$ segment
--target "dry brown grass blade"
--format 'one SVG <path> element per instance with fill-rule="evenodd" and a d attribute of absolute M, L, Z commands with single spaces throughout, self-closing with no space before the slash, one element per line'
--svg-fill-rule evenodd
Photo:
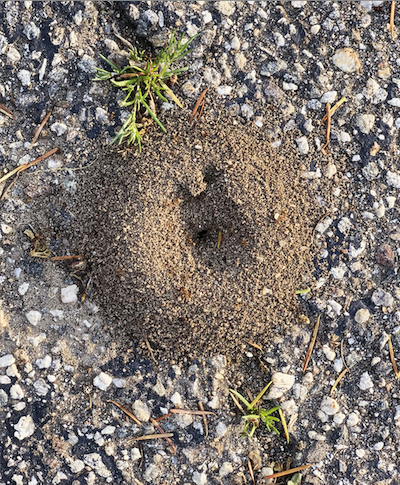
<path fill-rule="evenodd" d="M 293 474 L 297 472 L 308 468 L 312 466 L 311 464 L 307 464 L 307 465 L 296 467 L 292 469 L 270 475 L 263 477 L 264 480 L 281 477 L 281 476 L 285 476 L 291 474 Z"/>
<path fill-rule="evenodd" d="M 83 258 L 83 255 L 69 255 L 67 256 L 59 256 L 51 257 L 50 260 L 55 261 L 62 260 L 79 259 Z"/>
<path fill-rule="evenodd" d="M 230 391 L 230 395 L 235 404 L 238 408 L 243 414 L 247 414 L 246 413 L 241 405 L 234 394 L 231 392 Z"/>
<path fill-rule="evenodd" d="M 34 160 L 33 161 L 19 166 L 9 172 L 0 179 L 0 183 L 6 180 L 15 174 L 25 170 L 45 159 L 49 157 L 58 151 L 58 148 L 55 148 Z"/>
<path fill-rule="evenodd" d="M 30 146 L 30 150 L 32 148 L 34 144 L 37 140 L 40 134 L 49 118 L 51 114 L 51 110 L 45 117 L 35 132 Z"/>
<path fill-rule="evenodd" d="M 390 19 L 390 33 L 393 40 L 394 38 L 394 27 L 395 9 L 395 2 L 394 0 L 391 2 Z"/>
<path fill-rule="evenodd" d="M 154 420 L 157 422 L 158 422 L 167 418 L 173 414 L 170 412 L 167 413 L 167 414 L 160 417 Z"/>
<path fill-rule="evenodd" d="M 1 112 L 7 116 L 12 119 L 14 119 L 13 113 L 4 106 L 5 105 L 0 104 L 0 112 Z"/>
<path fill-rule="evenodd" d="M 163 429 L 161 427 L 156 421 L 155 419 L 151 418 L 151 421 L 156 428 L 161 432 L 159 433 L 165 434 Z M 170 446 L 172 450 L 173 454 L 176 454 L 176 448 L 173 443 L 169 437 L 166 437 L 166 439 Z"/>
<path fill-rule="evenodd" d="M 392 363 L 393 368 L 397 379 L 400 379 L 400 373 L 397 368 L 397 366 L 395 360 L 393 348 L 391 340 L 391 336 L 389 335 L 388 343 L 389 349 L 390 358 Z"/>
<path fill-rule="evenodd" d="M 204 416 L 205 415 L 216 415 L 215 413 L 207 411 L 195 410 L 176 409 L 172 409 L 171 408 L 170 413 L 175 414 L 185 414 L 200 415 Z"/>
<path fill-rule="evenodd" d="M 134 420 L 136 424 L 141 425 L 141 422 L 128 410 L 118 403 L 112 400 L 108 400 L 107 402 L 110 402 L 117 406 L 119 408 L 127 415 L 132 419 Z"/>
<path fill-rule="evenodd" d="M 344 97 L 343 96 L 330 110 L 330 112 L 331 118 L 334 113 L 343 103 L 347 101 L 348 100 Z M 321 120 L 320 124 L 324 123 L 327 119 L 327 115 L 326 114 L 322 120 Z"/>
<path fill-rule="evenodd" d="M 208 90 L 208 88 L 205 88 L 203 92 L 200 95 L 194 107 L 189 120 L 189 125 L 194 119 L 198 109 L 204 98 Z M 195 122 L 196 123 L 201 115 L 204 104 L 203 105 L 203 106 L 198 117 L 197 118 Z"/>
<path fill-rule="evenodd" d="M 331 389 L 330 394 L 332 396 L 337 386 L 346 373 L 347 373 L 348 369 L 349 368 L 345 368 L 340 374 L 336 380 L 334 384 Z"/>
<path fill-rule="evenodd" d="M 164 438 L 169 438 L 173 436 L 173 433 L 161 433 L 157 434 L 153 434 L 141 436 L 128 440 L 127 444 L 128 443 L 129 444 L 136 441 L 140 441 L 157 439 Z"/>
<path fill-rule="evenodd" d="M 206 415 L 203 415 L 203 423 L 205 431 L 205 438 L 207 438 L 208 434 L 208 424 Z M 203 405 L 200 400 L 198 403 L 198 405 L 200 410 L 203 411 L 204 411 L 204 409 Z"/>
<path fill-rule="evenodd" d="M 263 350 L 261 346 L 253 342 L 246 340 L 244 340 L 247 344 L 261 351 L 262 353 L 263 351 Z"/>
<path fill-rule="evenodd" d="M 253 469 L 252 464 L 250 459 L 248 457 L 248 466 L 250 475 L 252 479 L 254 485 L 256 485 Z"/>
<path fill-rule="evenodd" d="M 318 317 L 313 333 L 309 348 L 307 353 L 305 362 L 302 371 L 305 372 L 307 368 L 311 355 L 313 350 L 317 335 L 321 316 L 321 313 Z"/>

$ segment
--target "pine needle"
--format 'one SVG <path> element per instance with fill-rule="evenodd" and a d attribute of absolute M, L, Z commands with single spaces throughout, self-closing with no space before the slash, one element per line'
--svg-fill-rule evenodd
<path fill-rule="evenodd" d="M 309 348 L 307 353 L 305 362 L 302 371 L 305 372 L 307 368 L 312 352 L 314 347 L 317 335 L 321 316 L 321 313 L 318 317 L 313 333 Z"/>
<path fill-rule="evenodd" d="M 336 380 L 334 384 L 331 389 L 330 394 L 332 396 L 337 386 L 348 370 L 348 368 L 345 368 L 340 374 Z"/>
<path fill-rule="evenodd" d="M 133 420 L 134 422 L 140 426 L 141 424 L 141 422 L 128 410 L 118 403 L 112 400 L 108 400 L 107 402 L 110 402 L 117 406 L 119 408 Z"/>
<path fill-rule="evenodd" d="M 16 173 L 20 174 L 19 173 L 27 169 L 45 159 L 49 157 L 58 151 L 58 148 L 55 148 L 34 160 L 33 161 L 19 166 L 9 172 L 0 179 L 0 183 L 6 180 L 12 176 Z"/>
<path fill-rule="evenodd" d="M 295 473 L 295 472 L 303 470 L 312 466 L 311 464 L 307 464 L 307 465 L 296 467 L 292 469 L 281 472 L 275 473 L 274 474 L 263 477 L 264 480 L 281 477 L 282 476 L 284 476 Z"/>

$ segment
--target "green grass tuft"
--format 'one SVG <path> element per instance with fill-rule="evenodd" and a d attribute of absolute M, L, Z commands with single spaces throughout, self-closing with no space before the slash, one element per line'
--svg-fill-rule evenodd
<path fill-rule="evenodd" d="M 274 423 L 278 421 L 279 423 L 279 418 L 270 415 L 281 408 L 278 406 L 267 410 L 258 406 L 259 402 L 269 387 L 272 383 L 272 380 L 257 396 L 250 404 L 240 393 L 230 388 L 231 395 L 236 405 L 241 409 L 242 409 L 240 405 L 238 405 L 237 398 L 246 406 L 247 412 L 242 418 L 245 422 L 245 424 L 242 436 L 252 437 L 254 434 L 261 421 L 264 423 L 268 430 L 280 434 L 278 430 L 275 428 Z M 251 426 L 251 430 L 249 431 L 250 426 Z"/>
<path fill-rule="evenodd" d="M 187 42 L 183 42 L 184 33 L 178 40 L 173 31 L 168 44 L 154 60 L 146 56 L 144 51 L 139 52 L 136 48 L 129 50 L 128 65 L 120 68 L 103 56 L 99 56 L 112 68 L 112 72 L 97 67 L 97 76 L 93 81 L 106 81 L 111 80 L 112 84 L 126 92 L 126 98 L 120 103 L 120 107 L 132 107 L 132 112 L 117 134 L 111 142 L 120 144 L 126 140 L 128 144 L 137 143 L 141 152 L 141 139 L 145 129 L 145 120 L 142 116 L 147 113 L 154 122 L 166 133 L 165 128 L 157 117 L 154 99 L 154 95 L 163 101 L 168 102 L 166 93 L 178 106 L 182 107 L 181 103 L 164 81 L 174 78 L 189 68 L 185 67 L 172 69 L 172 64 L 190 52 L 188 49 L 189 45 L 196 36 L 192 37 Z"/>

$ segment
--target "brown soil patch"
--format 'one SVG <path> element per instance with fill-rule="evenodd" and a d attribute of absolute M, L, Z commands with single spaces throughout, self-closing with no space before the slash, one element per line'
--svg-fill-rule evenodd
<path fill-rule="evenodd" d="M 162 116 L 169 133 L 157 132 L 155 128 L 146 137 L 141 155 L 136 149 L 106 148 L 97 162 L 86 171 L 78 205 L 74 212 L 80 222 L 77 237 L 85 242 L 85 252 L 89 257 L 94 290 L 91 297 L 106 311 L 111 329 L 117 336 L 147 338 L 153 348 L 168 356 L 196 356 L 223 352 L 235 358 L 242 352 L 245 339 L 261 344 L 267 340 L 272 329 L 283 333 L 287 324 L 292 325 L 298 308 L 294 292 L 312 283 L 311 245 L 313 228 L 326 209 L 317 205 L 313 183 L 300 178 L 300 167 L 303 162 L 296 154 L 293 140 L 288 140 L 278 149 L 271 147 L 274 132 L 270 126 L 261 129 L 221 114 L 210 108 L 194 129 L 189 129 L 185 116 Z M 218 249 L 219 232 L 223 238 Z"/>

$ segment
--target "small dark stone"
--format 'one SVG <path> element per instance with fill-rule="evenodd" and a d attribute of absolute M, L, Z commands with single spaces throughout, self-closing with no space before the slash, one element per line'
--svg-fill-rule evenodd
<path fill-rule="evenodd" d="M 380 264 L 387 267 L 393 267 L 395 263 L 395 256 L 392 250 L 389 245 L 385 244 L 382 244 L 377 250 L 375 256 L 376 261 Z"/>

